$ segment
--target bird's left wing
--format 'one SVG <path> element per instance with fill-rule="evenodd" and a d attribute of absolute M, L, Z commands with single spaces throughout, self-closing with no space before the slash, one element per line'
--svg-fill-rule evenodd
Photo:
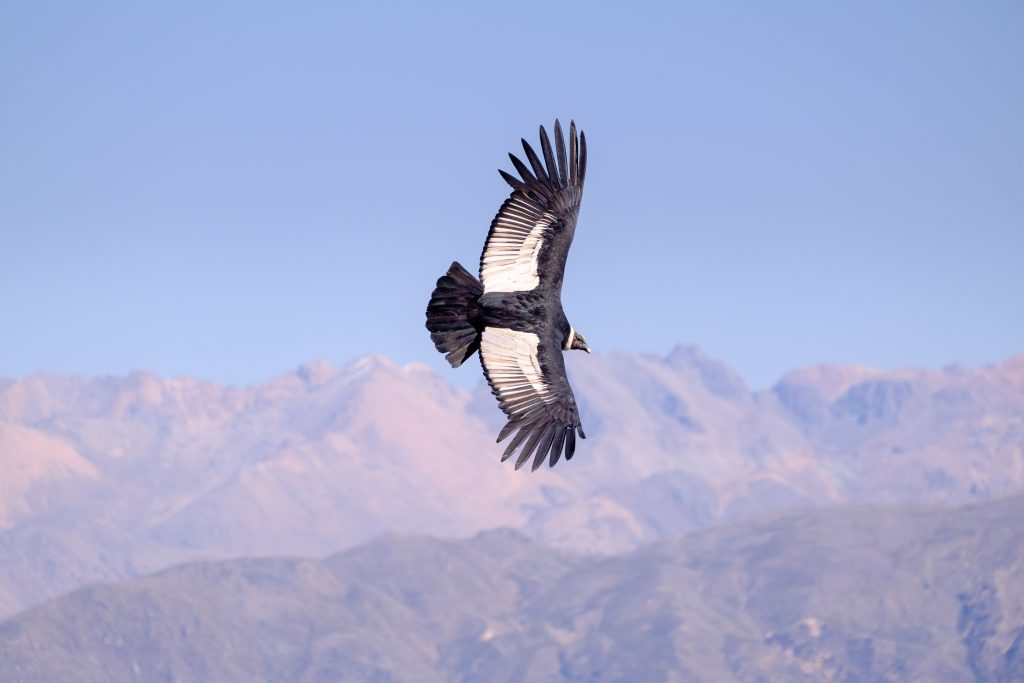
<path fill-rule="evenodd" d="M 540 126 L 540 139 L 543 162 L 524 139 L 522 144 L 532 170 L 513 154 L 508 155 L 521 178 L 499 171 L 513 191 L 493 219 L 481 258 L 480 277 L 485 293 L 534 290 L 542 283 L 549 288 L 560 291 L 567 254 L 572 241 L 581 200 L 586 168 L 586 138 L 581 132 L 577 140 L 575 124 L 571 123 L 568 156 L 560 124 L 556 119 L 554 131 L 555 146 L 554 150 L 544 128 Z"/>
<path fill-rule="evenodd" d="M 566 375 L 562 349 L 553 343 L 546 343 L 536 334 L 499 327 L 488 326 L 483 329 L 480 347 L 480 353 L 485 375 L 500 406 L 509 419 L 497 438 L 498 443 L 517 431 L 503 454 L 503 462 L 521 448 L 515 467 L 519 469 L 535 453 L 532 469 L 536 470 L 549 455 L 552 468 L 564 452 L 567 460 L 574 456 L 576 431 L 585 439 L 574 397 Z"/>

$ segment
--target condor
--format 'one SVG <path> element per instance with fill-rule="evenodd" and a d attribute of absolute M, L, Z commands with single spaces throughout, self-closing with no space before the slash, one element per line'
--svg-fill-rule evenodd
<path fill-rule="evenodd" d="M 519 451 L 515 466 L 518 470 L 533 456 L 532 470 L 536 470 L 547 458 L 553 468 L 564 451 L 566 460 L 573 458 L 577 434 L 585 438 L 573 392 L 567 378 L 562 352 L 575 349 L 591 352 L 584 338 L 567 320 L 561 305 L 561 290 L 567 255 L 574 236 L 586 171 L 586 141 L 582 131 L 577 139 L 575 123 L 570 123 L 568 156 L 561 126 L 556 119 L 554 127 L 554 149 L 543 126 L 539 129 L 542 160 L 524 139 L 522 143 L 530 168 L 513 154 L 508 155 L 520 177 L 498 171 L 513 190 L 492 221 L 480 261 L 479 281 L 456 261 L 438 281 L 426 309 L 426 326 L 436 347 L 455 368 L 479 350 L 484 374 L 508 421 L 497 437 L 498 443 L 515 434 L 502 455 L 503 462 Z"/>

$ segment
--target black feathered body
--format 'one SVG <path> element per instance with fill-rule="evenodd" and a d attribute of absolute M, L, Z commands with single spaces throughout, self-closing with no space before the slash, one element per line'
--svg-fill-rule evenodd
<path fill-rule="evenodd" d="M 479 300 L 480 320 L 484 327 L 488 325 L 507 328 L 523 332 L 533 333 L 564 348 L 570 332 L 570 325 L 563 311 L 559 292 L 547 293 L 540 290 L 532 290 L 523 292 L 494 292 L 481 295 Z"/>

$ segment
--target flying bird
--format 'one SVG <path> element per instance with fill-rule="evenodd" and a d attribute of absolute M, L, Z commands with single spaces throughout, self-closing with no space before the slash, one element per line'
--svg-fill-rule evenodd
<path fill-rule="evenodd" d="M 519 451 L 514 467 L 518 470 L 533 456 L 534 472 L 547 458 L 553 468 L 564 451 L 566 460 L 573 458 L 577 434 L 585 439 L 575 399 L 566 374 L 562 352 L 575 349 L 591 352 L 583 336 L 568 321 L 561 305 L 561 290 L 568 251 L 572 243 L 583 190 L 587 156 L 585 136 L 570 123 L 568 156 L 560 122 L 554 121 L 554 149 L 543 125 L 539 130 L 542 160 L 525 139 L 521 141 L 529 167 L 513 154 L 508 154 L 518 176 L 498 170 L 513 190 L 492 221 L 480 260 L 479 280 L 456 261 L 437 281 L 426 311 L 426 325 L 436 349 L 456 368 L 478 350 L 484 374 L 508 421 L 497 437 L 499 443 L 514 433 L 502 457 L 503 462 Z"/>

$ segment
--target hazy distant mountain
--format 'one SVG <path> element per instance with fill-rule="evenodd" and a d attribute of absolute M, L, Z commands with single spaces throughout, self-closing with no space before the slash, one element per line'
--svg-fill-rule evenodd
<path fill-rule="evenodd" d="M 365 357 L 340 370 L 317 362 L 268 383 L 240 389 L 189 379 L 162 379 L 142 372 L 124 377 L 85 378 L 38 375 L 0 382 L 0 617 L 92 581 L 138 576 L 184 561 L 254 555 L 322 555 L 360 543 L 387 531 L 463 536 L 494 527 L 513 527 L 548 544 L 571 550 L 620 551 L 693 529 L 781 509 L 854 502 L 955 504 L 1019 490 L 1024 482 L 1024 355 L 984 369 L 884 372 L 863 368 L 827 366 L 795 371 L 767 392 L 750 392 L 728 367 L 687 346 L 663 358 L 626 353 L 568 359 L 588 436 L 572 462 L 531 474 L 500 464 L 494 437 L 503 420 L 486 388 L 462 391 L 421 366 L 397 367 L 385 358 Z"/>
<path fill-rule="evenodd" d="M 184 565 L 144 579 L 86 588 L 0 623 L 0 680 L 14 682 L 203 681 L 525 681 L 847 682 L 968 681 L 1007 683 L 1024 681 L 1024 495 L 954 510 L 856 508 L 806 511 L 710 529 L 611 558 L 587 557 L 549 550 L 512 531 L 491 531 L 461 543 L 395 535 L 320 561 L 289 559 L 250 559 Z"/>

